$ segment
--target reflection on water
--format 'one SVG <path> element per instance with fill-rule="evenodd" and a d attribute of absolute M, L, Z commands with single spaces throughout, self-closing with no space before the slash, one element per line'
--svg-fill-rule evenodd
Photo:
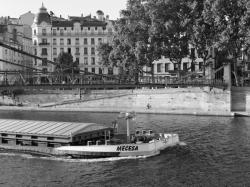
<path fill-rule="evenodd" d="M 44 158 L 34 157 L 30 155 L 0 154 L 1 175 L 0 176 L 0 186 L 250 186 L 250 118 L 212 117 L 205 117 L 178 115 L 156 115 L 142 114 L 137 116 L 134 126 L 143 126 L 159 132 L 162 131 L 178 133 L 180 137 L 187 145 L 166 149 L 160 155 L 148 158 L 131 159 L 118 159 L 114 158 L 101 160 L 76 160 L 53 158 Z M 43 120 L 62 121 L 93 122 L 109 125 L 117 117 L 118 113 L 93 113 L 71 112 L 18 112 L 0 111 L 0 118 Z"/>

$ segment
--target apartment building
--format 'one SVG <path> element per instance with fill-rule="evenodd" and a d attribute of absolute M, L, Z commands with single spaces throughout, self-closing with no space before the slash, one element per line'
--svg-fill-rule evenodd
<path fill-rule="evenodd" d="M 97 48 L 100 43 L 104 42 L 108 42 L 112 38 L 113 32 L 113 21 L 109 20 L 109 16 L 105 17 L 103 12 L 99 10 L 96 16 L 92 17 L 91 15 L 85 16 L 70 16 L 66 19 L 61 17 L 57 17 L 52 14 L 49 14 L 46 8 L 42 5 L 39 12 L 36 16 L 32 25 L 32 38 L 34 47 L 34 51 L 35 55 L 41 56 L 42 58 L 50 60 L 55 62 L 60 52 L 68 52 L 73 56 L 73 60 L 79 63 L 79 66 L 81 70 L 98 74 L 118 74 L 118 70 L 114 69 L 110 70 L 108 67 L 104 67 L 100 64 L 100 60 L 98 56 Z M 34 63 L 35 67 L 44 71 L 45 72 L 53 72 L 55 67 L 51 64 L 45 62 L 47 61 L 35 61 Z"/>
<path fill-rule="evenodd" d="M 31 28 L 20 23 L 20 20 L 16 18 L 5 17 L 1 17 L 0 20 L 0 41 L 10 46 L 24 51 L 28 53 L 32 54 L 33 51 L 31 33 Z M 5 71 L 8 73 L 5 74 L 1 73 L 0 76 L 0 83 L 4 82 L 10 84 L 14 84 L 17 80 L 17 76 L 13 74 L 7 72 L 13 71 L 18 71 L 22 72 L 22 76 L 26 79 L 30 76 L 30 72 L 33 71 L 28 67 L 32 67 L 33 61 L 31 57 L 15 52 L 14 51 L 0 46 L 0 59 L 4 61 L 0 61 L 0 71 Z"/>

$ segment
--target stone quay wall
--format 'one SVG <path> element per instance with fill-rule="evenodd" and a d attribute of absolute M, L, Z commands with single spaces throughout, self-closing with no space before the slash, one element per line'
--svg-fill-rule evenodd
<path fill-rule="evenodd" d="M 106 112 L 110 112 L 133 111 L 141 113 L 161 113 L 180 114 L 213 115 L 224 115 L 226 116 L 231 115 L 231 95 L 230 91 L 226 90 L 219 89 L 206 87 L 204 88 L 195 88 L 176 88 L 154 89 L 149 89 L 120 91 L 121 93 L 120 95 L 116 93 L 116 91 L 112 90 L 102 91 L 104 90 L 97 90 L 91 93 L 93 95 L 97 95 L 100 97 L 95 97 L 95 99 L 87 100 L 74 103 L 51 107 L 57 110 L 72 110 L 87 111 Z M 109 95 L 109 97 L 105 97 L 105 95 Z"/>

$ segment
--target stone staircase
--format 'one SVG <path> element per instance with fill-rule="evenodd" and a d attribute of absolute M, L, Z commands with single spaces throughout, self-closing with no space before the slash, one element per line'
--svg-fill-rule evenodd
<path fill-rule="evenodd" d="M 246 111 L 246 95 L 250 95 L 250 87 L 232 87 L 231 90 L 231 111 L 234 112 L 242 111 Z"/>

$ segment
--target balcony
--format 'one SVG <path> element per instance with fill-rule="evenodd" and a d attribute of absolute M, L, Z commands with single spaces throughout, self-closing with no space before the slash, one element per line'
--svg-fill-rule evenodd
<path fill-rule="evenodd" d="M 79 56 L 80 54 L 80 52 L 75 52 L 75 55 Z"/>
<path fill-rule="evenodd" d="M 47 46 L 51 44 L 47 42 L 42 42 L 38 44 L 40 45 L 38 46 Z"/>

